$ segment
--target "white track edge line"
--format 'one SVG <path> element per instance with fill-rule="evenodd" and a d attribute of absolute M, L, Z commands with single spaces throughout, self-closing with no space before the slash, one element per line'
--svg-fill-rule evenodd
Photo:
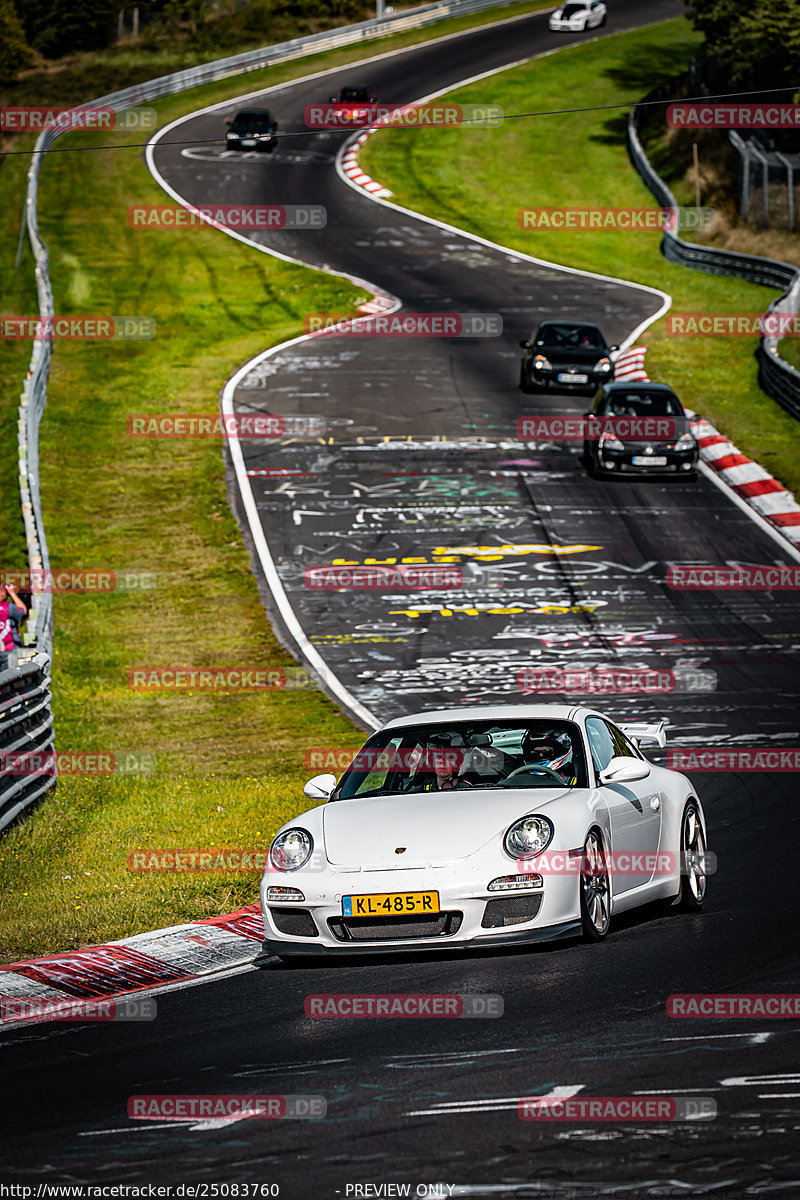
<path fill-rule="evenodd" d="M 712 468 L 708 467 L 704 461 L 700 460 L 697 465 L 698 471 L 713 482 L 730 500 L 750 516 L 753 521 L 778 544 L 781 549 L 796 561 L 800 563 L 800 550 L 774 526 L 735 491 L 731 485 L 726 484 Z"/>

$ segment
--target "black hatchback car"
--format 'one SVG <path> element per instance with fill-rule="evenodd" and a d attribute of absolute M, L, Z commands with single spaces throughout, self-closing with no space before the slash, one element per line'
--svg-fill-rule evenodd
<path fill-rule="evenodd" d="M 228 149 L 258 150 L 270 153 L 274 150 L 276 142 L 275 134 L 279 125 L 270 112 L 265 109 L 246 109 L 238 112 L 233 119 L 226 122 L 229 126 L 226 136 L 226 145 Z"/>
<path fill-rule="evenodd" d="M 613 366 L 610 356 L 618 347 L 608 345 L 600 329 L 592 323 L 549 320 L 541 322 L 529 340 L 519 343 L 525 351 L 521 365 L 519 386 L 524 393 L 532 393 L 551 390 L 561 392 L 578 391 L 592 396 L 598 385 L 613 377 Z"/>
<path fill-rule="evenodd" d="M 676 474 L 691 478 L 695 476 L 698 457 L 698 447 L 682 404 L 669 385 L 651 382 L 619 382 L 607 383 L 599 389 L 590 410 L 585 416 L 592 419 L 591 437 L 584 441 L 584 460 L 591 474 Z"/>
<path fill-rule="evenodd" d="M 331 103 L 354 104 L 360 104 L 369 105 L 377 102 L 377 96 L 372 92 L 371 88 L 365 85 L 351 85 L 342 87 L 337 95 L 331 97 Z"/>

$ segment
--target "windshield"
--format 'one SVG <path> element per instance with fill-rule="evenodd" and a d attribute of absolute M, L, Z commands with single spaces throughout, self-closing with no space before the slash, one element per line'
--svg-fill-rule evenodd
<path fill-rule="evenodd" d="M 536 334 L 535 346 L 562 347 L 574 349 L 607 349 L 604 340 L 600 332 L 596 327 L 589 325 L 563 324 L 548 324 L 540 327 Z"/>
<path fill-rule="evenodd" d="M 576 15 L 585 12 L 586 6 L 584 3 L 568 3 L 563 6 L 562 13 L 562 17 L 568 18 Z"/>
<path fill-rule="evenodd" d="M 262 126 L 271 122 L 271 114 L 267 111 L 245 111 L 239 113 L 235 118 L 234 122 L 238 127 L 249 128 Z"/>
<path fill-rule="evenodd" d="M 599 410 L 601 415 L 629 416 L 634 417 L 660 416 L 681 417 L 685 415 L 681 403 L 675 395 L 666 391 L 652 391 L 645 389 L 633 389 L 629 391 L 615 391 L 609 396 Z"/>
<path fill-rule="evenodd" d="M 573 721 L 528 719 L 505 722 L 454 722 L 446 726 L 425 724 L 378 732 L 366 743 L 344 775 L 330 799 L 339 800 L 369 795 L 439 791 L 474 787 L 492 788 L 587 787 L 587 775 L 579 727 Z"/>
<path fill-rule="evenodd" d="M 350 87 L 348 88 L 343 88 L 340 94 L 340 100 L 343 102 L 364 102 L 368 100 L 368 92 L 366 87 Z"/>

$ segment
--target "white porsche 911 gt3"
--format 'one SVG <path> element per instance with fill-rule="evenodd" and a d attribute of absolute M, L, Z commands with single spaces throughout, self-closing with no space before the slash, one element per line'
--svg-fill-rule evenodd
<path fill-rule="evenodd" d="M 569 0 L 551 14 L 549 21 L 550 30 L 574 32 L 605 25 L 607 18 L 607 7 L 601 0 Z"/>
<path fill-rule="evenodd" d="M 261 886 L 266 952 L 277 956 L 343 954 L 506 945 L 581 935 L 595 942 L 605 937 L 613 915 L 656 900 L 697 912 L 704 902 L 707 878 L 707 831 L 702 806 L 688 777 L 648 762 L 639 750 L 639 740 L 665 744 L 664 723 L 618 725 L 593 709 L 566 704 L 517 704 L 441 710 L 393 719 L 368 739 L 338 783 L 334 775 L 318 775 L 304 786 L 307 797 L 323 802 L 284 826 L 275 837 Z"/>

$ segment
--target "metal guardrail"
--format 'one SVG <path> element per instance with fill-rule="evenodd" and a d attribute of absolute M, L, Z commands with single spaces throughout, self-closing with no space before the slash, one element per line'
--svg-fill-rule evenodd
<path fill-rule="evenodd" d="M 628 147 L 632 162 L 648 187 L 662 206 L 675 211 L 676 229 L 663 230 L 662 252 L 667 260 L 708 273 L 738 277 L 757 284 L 782 290 L 785 294 L 768 306 L 768 312 L 797 312 L 797 304 L 800 299 L 800 269 L 782 261 L 687 242 L 679 236 L 680 211 L 672 192 L 651 166 L 642 146 L 639 134 L 643 115 L 648 111 L 644 105 L 674 97 L 678 80 L 672 80 L 651 91 L 632 109 L 628 124 Z M 761 387 L 794 417 L 800 421 L 800 373 L 777 354 L 778 337 L 760 337 L 757 354 L 759 365 L 759 380 Z"/>
<path fill-rule="evenodd" d="M 264 67 L 423 26 L 455 16 L 508 5 L 514 0 L 442 0 L 400 13 L 296 39 L 186 69 L 88 101 L 82 107 L 125 108 Z M 20 401 L 18 427 L 19 484 L 30 570 L 50 570 L 40 496 L 39 427 L 46 403 L 52 344 L 48 341 L 35 341 L 29 368 Z M 0 675 L 0 747 L 11 748 L 15 735 L 25 729 L 30 712 L 19 717 L 19 704 L 28 702 L 27 695 L 4 707 L 6 691 L 10 698 L 19 681 L 37 676 L 30 695 L 40 696 L 35 712 L 42 715 L 37 729 L 47 729 L 49 740 L 41 745 L 52 745 L 52 715 L 50 709 L 50 662 L 53 638 L 52 595 L 46 591 L 34 593 L 23 639 L 27 646 L 34 642 L 38 652 L 32 663 Z M 36 143 L 27 180 L 25 217 L 34 259 L 40 318 L 54 316 L 47 249 L 38 232 L 38 184 L 45 153 L 66 129 L 42 132 Z M 55 782 L 55 778 L 6 781 L 0 774 L 0 830 Z"/>
<path fill-rule="evenodd" d="M 31 804 L 57 783 L 54 766 L 37 774 L 30 770 L 14 773 L 13 757 L 52 750 L 54 741 L 50 686 L 50 656 L 41 652 L 19 667 L 0 673 L 0 830 L 5 829 Z"/>

